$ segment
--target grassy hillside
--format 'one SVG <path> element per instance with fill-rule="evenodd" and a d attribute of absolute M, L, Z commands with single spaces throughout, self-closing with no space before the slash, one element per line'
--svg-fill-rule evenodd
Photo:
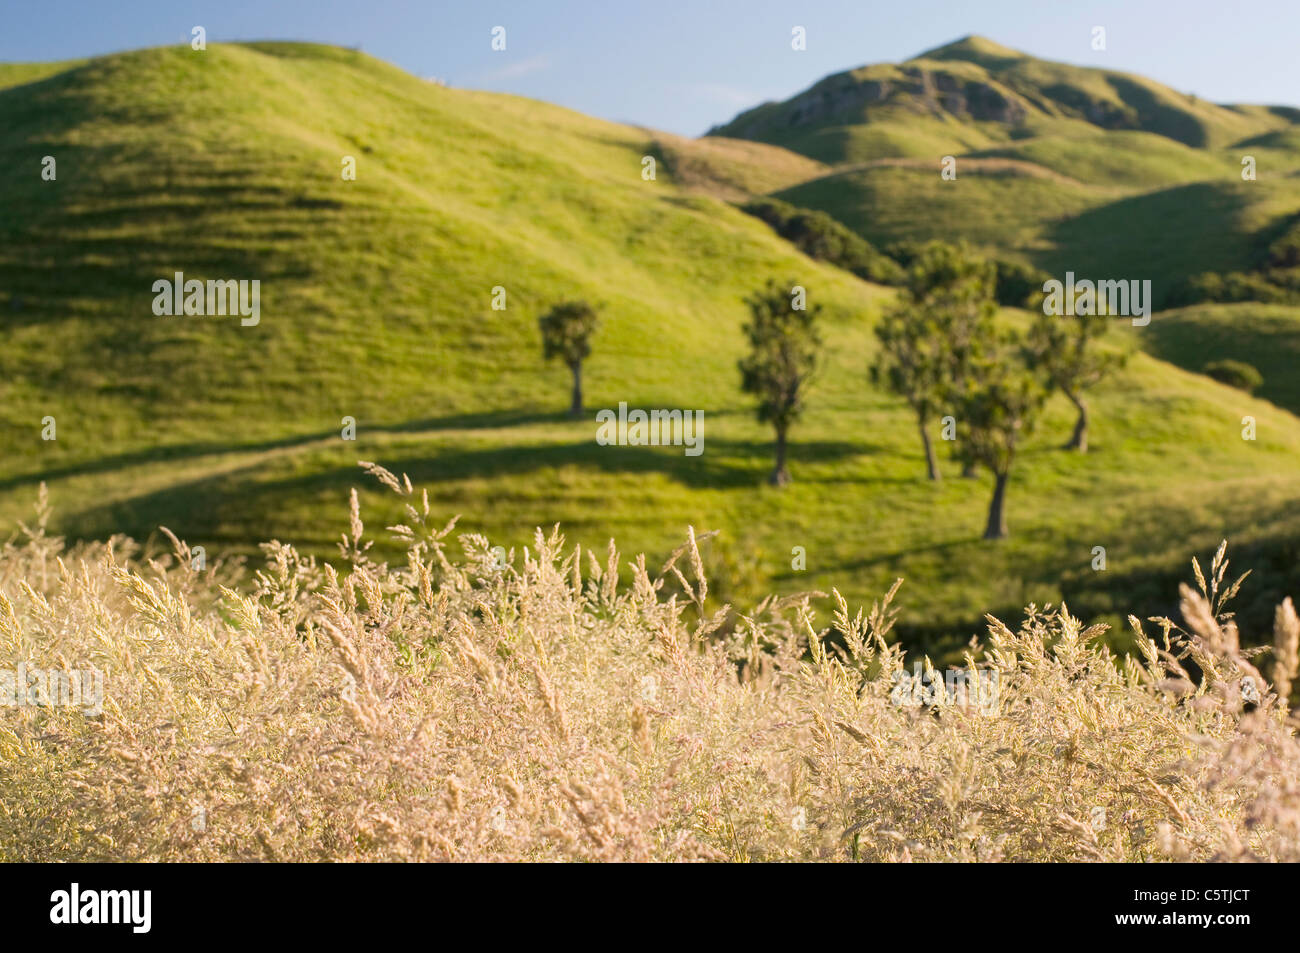
<path fill-rule="evenodd" d="M 188 451 L 335 431 L 343 413 L 371 426 L 537 409 L 536 389 L 561 383 L 561 372 L 538 366 L 536 311 L 559 296 L 584 295 L 608 304 L 608 320 L 588 376 L 594 398 L 658 399 L 697 400 L 707 389 L 693 369 L 694 350 L 730 344 L 725 323 L 758 275 L 801 272 L 841 311 L 863 307 L 873 290 L 799 257 L 748 217 L 714 201 L 685 197 L 668 182 L 643 182 L 639 163 L 649 144 L 639 132 L 524 100 L 443 89 L 359 55 L 321 47 L 263 45 L 149 51 L 107 58 L 27 87 L 0 93 L 0 113 L 9 131 L 4 159 L 39 171 L 39 156 L 54 153 L 60 161 L 57 183 L 25 175 L 6 184 L 5 244 L 0 269 L 12 346 L 4 358 L 11 464 L 33 470 L 166 446 Z M 249 277 L 263 280 L 262 323 L 253 329 L 229 320 L 155 319 L 151 283 L 178 270 L 197 278 Z M 33 444 L 31 420 L 63 410 L 70 413 L 57 446 Z M 358 157 L 358 181 L 340 179 L 344 154 Z M 508 288 L 507 311 L 489 307 L 497 284 Z"/>
<path fill-rule="evenodd" d="M 935 156 L 934 139 L 950 143 L 937 154 L 978 149 L 980 139 L 985 145 L 1040 135 L 1083 136 L 1088 129 L 1146 131 L 1195 148 L 1215 148 L 1290 127 L 1300 118 L 1296 110 L 1225 106 L 1204 102 L 1140 76 L 1041 60 L 980 37 L 968 37 L 897 64 L 876 64 L 829 76 L 784 102 L 763 104 L 714 129 L 712 134 L 757 140 L 783 146 L 827 162 L 862 161 L 886 155 Z M 881 128 L 918 130 L 895 137 L 895 152 L 881 150 Z"/>
<path fill-rule="evenodd" d="M 779 192 L 776 196 L 795 205 L 827 211 L 868 240 L 882 247 L 899 240 L 926 240 L 941 235 L 962 238 L 989 251 L 1000 250 L 1030 254 L 1046 245 L 1047 235 L 1056 223 L 1070 220 L 1106 200 L 1100 188 L 1057 175 L 1027 163 L 959 159 L 957 180 L 941 180 L 938 162 L 900 164 L 887 160 L 829 175 Z"/>
<path fill-rule="evenodd" d="M 1265 380 L 1257 395 L 1300 415 L 1300 308 L 1249 303 L 1194 306 L 1160 314 L 1150 326 L 1150 350 L 1162 359 L 1197 372 L 1209 361 L 1231 359 L 1248 363 L 1260 371 Z"/>
<path fill-rule="evenodd" d="M 971 158 L 1005 158 L 1022 160 L 1086 183 L 1126 193 L 1211 179 L 1230 179 L 1239 173 L 1241 164 L 1223 153 L 1192 148 L 1174 140 L 1148 132 L 1126 131 L 1080 130 L 1077 136 L 1040 136 L 969 154 Z"/>
<path fill-rule="evenodd" d="M 16 86 L 37 81 L 71 69 L 83 61 L 64 61 L 45 63 L 0 63 L 0 89 Z"/>
<path fill-rule="evenodd" d="M 693 139 L 647 130 L 646 134 L 652 138 L 652 154 L 662 161 L 675 184 L 689 194 L 701 194 L 732 201 L 738 201 L 790 187 L 826 174 L 830 167 L 805 156 L 782 148 L 755 142 L 712 137 Z"/>
<path fill-rule="evenodd" d="M 956 180 L 941 180 L 938 162 L 900 165 L 884 161 L 828 175 L 777 193 L 777 197 L 796 205 L 828 212 L 874 244 L 885 246 L 896 240 L 965 239 L 991 253 L 1020 258 L 1059 276 L 1070 270 L 1082 277 L 1149 278 L 1158 304 L 1188 278 L 1205 271 L 1245 270 L 1253 266 L 1279 225 L 1300 210 L 1300 178 L 1286 178 L 1243 182 L 1231 172 L 1221 178 L 1123 194 L 1115 189 L 1070 178 L 1054 168 L 994 159 L 958 158 Z"/>
<path fill-rule="evenodd" d="M 162 523 L 221 559 L 275 535 L 325 555 L 346 526 L 339 514 L 366 458 L 430 486 L 433 508 L 508 546 L 529 542 L 533 527 L 562 521 L 571 539 L 599 549 L 614 535 L 627 550 L 666 554 L 687 524 L 724 531 L 709 553 L 716 597 L 746 600 L 764 591 L 838 587 L 854 599 L 870 598 L 904 574 L 902 630 L 937 644 L 965 642 L 982 612 L 1069 597 L 1077 612 L 1164 611 L 1190 552 L 1206 552 L 1223 536 L 1264 547 L 1299 501 L 1300 422 L 1289 413 L 1142 354 L 1094 399 L 1094 452 L 1083 458 L 1058 452 L 1072 420 L 1065 402 L 1054 405 L 1012 479 L 1008 544 L 979 542 L 989 487 L 983 479 L 926 484 L 918 438 L 903 406 L 866 384 L 875 315 L 893 293 L 802 257 L 761 223 L 714 197 L 717 182 L 745 192 L 824 171 L 778 150 L 700 149 L 521 98 L 441 88 L 354 52 L 299 43 L 154 49 L 93 60 L 0 91 L 0 163 L 28 173 L 0 180 L 0 303 L 6 346 L 0 354 L 0 518 L 24 513 L 41 479 L 49 481 L 59 530 L 76 536 L 147 535 Z M 770 437 L 737 387 L 744 297 L 771 276 L 801 282 L 826 307 L 827 362 L 791 446 L 795 485 L 782 492 L 765 487 Z M 606 305 L 585 376 L 589 407 L 700 408 L 705 414 L 705 454 L 686 458 L 679 448 L 598 447 L 594 422 L 566 421 L 567 372 L 541 364 L 535 317 L 550 302 L 579 295 Z M 261 324 L 242 328 L 237 318 L 154 316 L 152 282 L 179 270 L 191 277 L 261 279 Z M 1001 202 L 1023 212 L 1027 187 L 1071 216 L 1070 194 L 1111 198 L 1098 183 L 991 174 L 958 180 L 1004 186 Z M 361 499 L 370 526 L 396 521 L 396 504 L 371 489 Z M 1052 216 L 1023 225 L 1025 249 L 1054 237 Z M 1244 413 L 1262 421 L 1256 443 L 1237 436 Z M 658 179 L 643 181 L 641 159 L 664 155 Z M 58 181 L 40 180 L 40 157 L 58 157 Z M 58 441 L 39 439 L 44 416 L 57 418 Z M 342 156 L 357 158 L 357 181 L 340 179 Z M 1109 553 L 1106 573 L 1089 568 L 1096 545 Z M 355 443 L 338 435 L 344 415 L 357 419 Z M 807 549 L 807 571 L 790 569 L 794 546 Z M 491 310 L 494 286 L 507 288 L 507 310 Z M 908 167 L 883 167 L 854 174 L 908 176 Z M 679 156 L 690 155 L 710 171 L 701 179 Z M 1114 346 L 1136 347 L 1129 331 Z"/>
<path fill-rule="evenodd" d="M 751 138 L 804 153 L 833 167 L 824 175 L 786 187 L 777 194 L 785 201 L 830 213 L 873 243 L 959 237 L 1005 257 L 1018 258 L 1052 272 L 1151 278 L 1157 303 L 1163 301 L 1193 274 L 1251 268 L 1279 225 L 1300 209 L 1299 111 L 1286 107 L 1222 106 L 1200 101 L 1140 77 L 1040 60 L 973 36 L 898 64 L 878 64 L 827 78 L 784 103 L 767 103 L 714 130 L 716 134 Z M 957 178 L 948 182 L 939 176 L 943 156 L 957 157 Z M 1257 180 L 1242 181 L 1242 157 L 1255 158 Z"/>

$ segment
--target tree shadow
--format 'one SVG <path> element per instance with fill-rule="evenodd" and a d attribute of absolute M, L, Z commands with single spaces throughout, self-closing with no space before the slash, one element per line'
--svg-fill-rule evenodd
<path fill-rule="evenodd" d="M 619 478 L 659 475 L 690 489 L 758 488 L 764 486 L 769 466 L 767 444 L 744 441 L 706 441 L 706 453 L 688 458 L 681 447 L 640 447 L 602 446 L 585 439 L 581 442 L 429 452 L 413 449 L 387 453 L 378 462 L 395 473 L 408 475 L 414 485 L 433 489 L 463 482 L 536 474 L 574 467 Z M 332 496 L 344 501 L 350 488 L 378 488 L 378 484 L 353 464 L 319 467 L 310 472 L 276 479 L 259 479 L 267 463 L 260 460 L 224 473 L 194 479 L 79 511 L 61 530 L 79 539 L 103 538 L 116 532 L 145 536 L 163 523 L 179 532 L 186 528 L 197 538 L 210 537 L 220 523 L 256 523 L 260 512 L 268 516 L 291 507 L 294 501 Z M 826 463 L 862 453 L 858 445 L 836 442 L 799 443 L 791 462 Z M 298 437 L 291 443 L 304 444 L 318 437 Z M 285 441 L 258 445 L 267 448 L 285 446 Z M 178 448 L 182 453 L 194 450 L 196 446 Z M 539 525 L 555 519 L 538 519 Z"/>

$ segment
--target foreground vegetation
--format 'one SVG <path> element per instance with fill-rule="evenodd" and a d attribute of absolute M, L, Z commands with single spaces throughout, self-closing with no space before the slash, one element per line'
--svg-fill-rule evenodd
<path fill-rule="evenodd" d="M 817 592 L 767 600 L 738 612 L 709 612 L 702 550 L 714 541 L 692 531 L 664 567 L 567 546 L 556 530 L 501 562 L 484 537 L 466 533 L 453 560 L 451 532 L 406 480 L 371 465 L 371 472 L 408 507 L 395 533 L 407 550 L 401 563 L 373 562 L 357 499 L 341 543 L 342 574 L 271 543 L 268 569 L 240 582 L 226 565 L 194 571 L 194 553 L 179 540 L 170 554 L 142 554 L 125 539 L 67 550 L 37 522 L 0 555 L 0 658 L 5 666 L 97 667 L 107 673 L 103 715 L 40 706 L 0 708 L 1 860 L 1104 860 L 1300 860 L 1300 748 L 1285 706 L 1271 691 L 1224 608 L 1233 584 L 1221 549 L 1197 589 L 1182 587 L 1181 622 L 1131 620 L 1139 654 L 1117 659 L 1064 607 L 1030 607 L 1019 625 L 989 619 L 988 636 L 963 663 L 997 678 L 993 694 L 912 696 L 907 679 L 930 665 L 904 655 L 891 636 L 893 589 L 865 614 Z M 1276 612 L 1274 682 L 1294 678 L 1300 625 L 1288 599 Z"/>

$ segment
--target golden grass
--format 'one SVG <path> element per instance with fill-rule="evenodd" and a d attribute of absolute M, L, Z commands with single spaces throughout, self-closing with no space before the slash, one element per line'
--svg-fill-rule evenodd
<path fill-rule="evenodd" d="M 484 537 L 460 535 L 461 558 L 448 555 L 455 520 L 443 525 L 406 480 L 371 465 L 369 470 L 407 502 L 405 565 L 373 562 L 355 495 L 338 571 L 270 543 L 266 568 L 249 577 L 228 564 L 195 571 L 187 545 L 151 557 L 121 538 L 68 550 L 37 522 L 0 553 L 0 665 L 96 666 L 107 673 L 103 716 L 41 706 L 0 708 L 0 860 L 991 860 L 1300 859 L 1300 750 L 1286 709 L 1263 681 L 1223 607 L 1232 594 L 1222 550 L 1199 587 L 1182 591 L 1184 627 L 1163 619 L 1139 639 L 1141 658 L 1114 658 L 1066 608 L 1031 608 L 1015 629 L 990 618 L 988 640 L 972 648 L 966 666 L 997 674 L 997 695 L 966 706 L 940 692 L 919 707 L 897 703 L 909 663 L 890 637 L 892 592 L 867 612 L 852 613 L 837 595 L 829 621 L 817 621 L 814 593 L 766 601 L 744 613 L 706 613 L 701 537 L 692 532 L 665 567 L 567 548 L 557 530 L 501 562 Z M 1296 625 L 1289 605 L 1279 612 L 1277 665 L 1294 678 Z"/>

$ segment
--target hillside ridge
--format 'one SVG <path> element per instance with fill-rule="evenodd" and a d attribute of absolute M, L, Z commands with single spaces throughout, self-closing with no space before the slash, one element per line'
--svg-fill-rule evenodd
<path fill-rule="evenodd" d="M 784 101 L 762 103 L 711 129 L 708 134 L 762 141 L 785 146 L 825 162 L 866 157 L 841 130 L 855 126 L 923 119 L 967 126 L 965 140 L 1003 141 L 1040 134 L 1065 122 L 1081 123 L 1107 130 L 1148 131 L 1196 148 L 1215 147 L 1282 129 L 1294 124 L 1299 113 L 1286 107 L 1230 106 L 1205 102 L 1144 77 L 1097 66 L 1081 66 L 1040 59 L 974 35 L 925 51 L 900 63 L 875 63 L 830 75 Z"/>

